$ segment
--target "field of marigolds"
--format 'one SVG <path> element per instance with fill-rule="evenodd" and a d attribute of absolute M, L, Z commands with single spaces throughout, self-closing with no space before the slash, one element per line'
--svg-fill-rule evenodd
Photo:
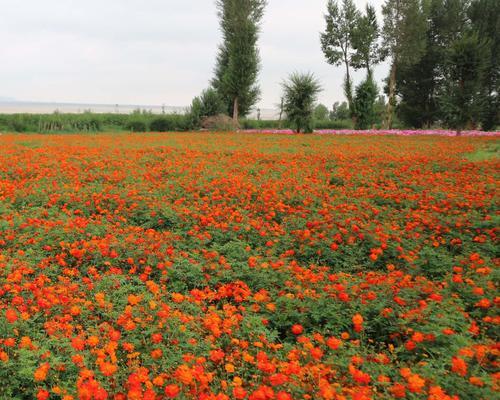
<path fill-rule="evenodd" d="M 368 136 L 174 133 L 170 134 L 34 135 L 0 135 L 0 400 L 211 399 L 286 400 L 293 399 L 358 400 L 377 399 L 494 399 L 499 395 L 498 234 L 498 159 L 494 155 L 499 143 L 496 137 Z"/>

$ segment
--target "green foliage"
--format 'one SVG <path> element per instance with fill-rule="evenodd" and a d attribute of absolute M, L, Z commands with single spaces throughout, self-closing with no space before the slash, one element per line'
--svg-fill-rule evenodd
<path fill-rule="evenodd" d="M 38 132 L 42 133 L 49 132 L 92 132 L 102 130 L 104 119 L 98 115 L 87 112 L 82 114 L 75 115 L 71 114 L 63 114 L 55 111 L 53 114 L 22 114 L 0 115 L 0 128 L 6 131 L 21 132 Z"/>
<path fill-rule="evenodd" d="M 280 128 L 280 121 L 274 120 L 260 120 L 248 119 L 244 119 L 240 121 L 240 127 L 243 129 L 278 129 Z M 284 125 L 282 124 L 281 124 L 282 127 Z"/>
<path fill-rule="evenodd" d="M 319 104 L 315 107 L 314 112 L 314 116 L 315 120 L 327 120 L 329 117 L 329 112 L 328 108 L 324 105 L 323 104 Z"/>
<path fill-rule="evenodd" d="M 354 28 L 352 36 L 352 45 L 356 52 L 352 56 L 352 64 L 355 69 L 365 68 L 367 73 L 371 73 L 371 66 L 377 64 L 384 59 L 384 55 L 381 51 L 378 40 L 379 36 L 379 28 L 375 8 L 367 3 L 365 14 L 358 16 L 356 27 Z"/>
<path fill-rule="evenodd" d="M 188 115 L 189 116 L 191 128 L 200 128 L 203 118 L 210 117 L 224 113 L 226 109 L 224 102 L 216 90 L 212 88 L 208 88 L 202 92 L 200 96 L 193 99 Z"/>
<path fill-rule="evenodd" d="M 235 120 L 240 115 L 245 116 L 258 99 L 260 91 L 256 83 L 260 62 L 257 45 L 259 33 L 259 25 L 263 17 L 266 0 L 217 0 L 216 4 L 219 11 L 220 25 L 223 36 L 223 42 L 220 46 L 215 71 L 215 76 L 212 81 L 212 85 L 225 102 L 228 114 L 232 115 Z"/>
<path fill-rule="evenodd" d="M 500 123 L 500 69 L 499 65 L 500 61 L 500 2 L 496 0 L 473 0 L 468 10 L 469 17 L 473 28 L 480 36 L 484 41 L 483 45 L 489 48 L 489 54 L 490 56 L 485 65 L 481 86 L 482 105 L 480 115 L 480 121 L 483 130 L 494 130 Z"/>
<path fill-rule="evenodd" d="M 159 131 L 182 131 L 194 128 L 190 124 L 189 115 L 175 114 L 156 115 L 149 112 L 137 111 L 131 114 L 95 114 L 91 113 L 79 114 L 64 114 L 60 113 L 50 114 L 6 114 L 0 115 L 0 131 L 11 132 L 50 133 L 56 133 L 60 132 L 67 133 L 109 131 L 132 131 L 136 132 Z"/>
<path fill-rule="evenodd" d="M 127 123 L 126 127 L 131 131 L 136 132 L 146 132 L 148 129 L 147 123 L 145 120 L 139 119 L 132 119 Z"/>
<path fill-rule="evenodd" d="M 135 110 L 130 116 L 125 126 L 126 129 L 135 132 L 144 132 L 148 131 L 152 114 L 152 113 L 144 111 L 139 110 Z"/>
<path fill-rule="evenodd" d="M 326 27 L 324 32 L 322 32 L 320 38 L 322 51 L 328 63 L 332 65 L 337 66 L 344 64 L 346 69 L 346 73 L 344 81 L 344 92 L 348 101 L 349 107 L 352 111 L 352 85 L 349 68 L 352 62 L 353 46 L 353 36 L 359 17 L 359 13 L 353 1 L 351 0 L 343 0 L 341 8 L 335 0 L 329 0 L 327 6 L 327 13 L 325 16 Z"/>
<path fill-rule="evenodd" d="M 489 160 L 500 160 L 500 143 L 496 143 L 485 147 L 478 150 L 473 153 L 467 155 L 467 159 L 474 162 Z"/>
<path fill-rule="evenodd" d="M 332 110 L 330 113 L 330 119 L 333 120 L 345 120 L 349 119 L 350 115 L 349 108 L 347 102 L 341 102 L 343 103 L 335 102 L 333 105 Z"/>
<path fill-rule="evenodd" d="M 314 105 L 317 99 L 317 96 L 322 89 L 320 84 L 313 74 L 309 73 L 302 74 L 298 73 L 293 73 L 282 84 L 284 95 L 284 110 L 288 119 L 298 133 L 303 132 L 312 132 L 313 128 L 314 109 Z"/>
<path fill-rule="evenodd" d="M 355 102 L 356 118 L 355 129 L 370 129 L 377 119 L 377 116 L 375 106 L 378 94 L 378 89 L 370 73 L 368 76 L 356 89 Z"/>
<path fill-rule="evenodd" d="M 426 41 L 426 17 L 421 0 L 387 0 L 382 7 L 382 13 L 384 18 L 384 22 L 382 31 L 383 45 L 383 51 L 392 58 L 392 62 L 398 65 L 410 64 L 419 61 L 425 49 Z"/>
<path fill-rule="evenodd" d="M 489 51 L 489 47 L 479 37 L 477 33 L 466 33 L 462 37 L 455 41 L 449 50 L 447 56 L 447 62 L 446 81 L 443 92 L 439 99 L 441 103 L 443 118 L 447 126 L 460 130 L 479 120 L 482 103 L 482 99 L 479 95 L 486 64 L 490 56 Z"/>
<path fill-rule="evenodd" d="M 404 66 L 414 64 L 420 60 L 425 50 L 426 42 L 426 37 L 427 21 L 421 0 L 387 0 L 382 7 L 382 12 L 384 20 L 382 32 L 383 44 L 382 55 L 391 57 L 391 67 L 390 74 L 388 78 L 388 99 L 386 115 L 386 128 L 392 128 L 393 112 L 396 105 L 396 81 L 398 69 Z"/>
<path fill-rule="evenodd" d="M 315 129 L 319 130 L 324 129 L 352 129 L 354 128 L 352 119 L 348 118 L 344 118 L 346 119 L 326 120 L 318 120 L 314 121 L 314 125 Z"/>

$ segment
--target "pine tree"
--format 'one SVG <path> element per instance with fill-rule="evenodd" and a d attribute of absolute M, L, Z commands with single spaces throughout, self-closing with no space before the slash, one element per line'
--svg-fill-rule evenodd
<path fill-rule="evenodd" d="M 256 82 L 260 65 L 260 59 L 257 44 L 261 22 L 266 4 L 266 0 L 216 0 L 220 22 L 220 26 L 223 36 L 223 42 L 219 48 L 215 70 L 215 76 L 212 81 L 212 85 L 227 104 L 228 114 L 232 115 L 236 122 L 239 117 L 247 114 L 255 104 L 259 97 L 260 91 Z"/>

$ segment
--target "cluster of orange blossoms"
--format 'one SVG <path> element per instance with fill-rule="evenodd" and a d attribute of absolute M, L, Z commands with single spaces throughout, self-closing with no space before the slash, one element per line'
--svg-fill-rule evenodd
<path fill-rule="evenodd" d="M 498 197 L 496 174 L 500 165 L 496 159 L 470 162 L 465 155 L 493 142 L 496 138 L 292 135 L 171 133 L 140 135 L 0 135 L 0 398 L 51 400 L 149 400 L 172 399 L 226 400 L 322 400 L 416 399 L 435 400 L 492 399 L 499 395 L 499 369 L 497 269 Z"/>

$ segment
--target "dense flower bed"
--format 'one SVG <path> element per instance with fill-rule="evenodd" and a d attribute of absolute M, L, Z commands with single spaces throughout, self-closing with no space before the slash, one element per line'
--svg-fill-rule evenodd
<path fill-rule="evenodd" d="M 154 134 L 150 135 L 24 136 L 0 136 L 0 399 L 248 399 L 252 400 L 323 399 L 492 399 L 498 395 L 498 270 L 497 245 L 498 222 L 497 159 L 471 163 L 463 156 L 493 142 L 495 138 L 362 136 L 291 136 L 216 134 Z"/>

